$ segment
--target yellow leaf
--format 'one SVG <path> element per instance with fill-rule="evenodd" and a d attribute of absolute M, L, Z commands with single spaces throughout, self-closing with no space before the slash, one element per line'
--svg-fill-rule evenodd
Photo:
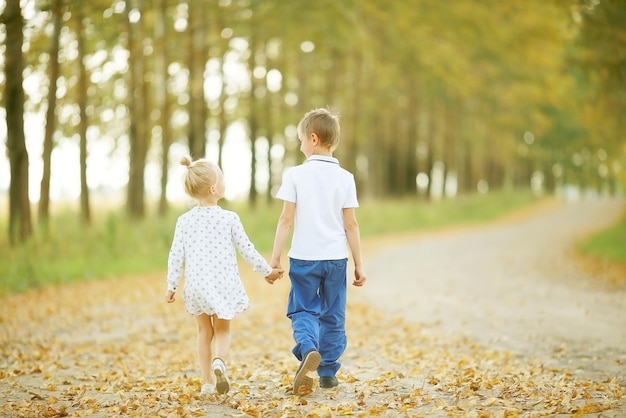
<path fill-rule="evenodd" d="M 494 404 L 497 400 L 497 399 L 493 397 L 489 397 L 483 404 L 485 406 L 490 406 Z"/>

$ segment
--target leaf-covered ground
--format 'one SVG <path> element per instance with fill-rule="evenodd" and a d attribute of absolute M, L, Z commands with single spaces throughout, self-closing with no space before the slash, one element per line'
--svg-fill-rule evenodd
<path fill-rule="evenodd" d="M 356 288 L 349 288 L 348 329 L 349 346 L 342 360 L 339 388 L 331 390 L 317 389 L 303 397 L 290 394 L 292 377 L 298 364 L 290 352 L 292 345 L 290 325 L 284 314 L 288 284 L 287 277 L 271 287 L 242 264 L 241 271 L 253 306 L 234 320 L 231 356 L 228 362 L 232 387 L 227 396 L 199 397 L 200 381 L 195 352 L 195 322 L 185 311 L 181 300 L 169 305 L 163 301 L 164 278 L 158 275 L 85 282 L 31 291 L 2 299 L 0 306 L 0 415 L 9 417 L 114 416 L 161 417 L 207 416 L 212 417 L 321 417 L 354 416 L 461 417 L 626 416 L 626 390 L 622 375 L 606 373 L 597 378 L 586 378 L 564 367 L 549 366 L 545 359 L 514 355 L 510 351 L 428 326 L 390 315 L 381 305 L 366 304 Z M 554 351 L 553 357 L 568 357 L 568 350 Z M 371 281 L 389 279 L 371 276 Z M 391 308 L 395 300 L 385 300 Z"/>

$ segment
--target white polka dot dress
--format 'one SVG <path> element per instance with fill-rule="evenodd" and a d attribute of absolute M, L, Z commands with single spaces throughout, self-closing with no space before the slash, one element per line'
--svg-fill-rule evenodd
<path fill-rule="evenodd" d="M 200 207 L 198 205 L 179 217 L 176 224 L 172 245 L 169 252 L 167 282 L 168 290 L 176 291 L 184 270 L 184 300 L 187 311 L 193 315 L 207 314 L 211 315 L 215 314 L 222 319 L 233 319 L 236 314 L 245 310 L 250 302 L 239 275 L 236 251 L 252 266 L 254 271 L 265 277 L 271 273 L 272 269 L 250 241 L 237 214 L 217 206 Z"/>

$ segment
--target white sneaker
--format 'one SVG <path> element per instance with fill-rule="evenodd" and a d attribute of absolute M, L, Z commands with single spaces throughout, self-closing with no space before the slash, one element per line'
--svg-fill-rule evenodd
<path fill-rule="evenodd" d="M 214 373 L 216 377 L 216 389 L 218 393 L 223 394 L 227 393 L 230 387 L 226 375 L 226 366 L 223 360 L 219 358 L 215 358 L 212 364 L 212 368 Z"/>
<path fill-rule="evenodd" d="M 202 385 L 200 393 L 201 396 L 205 396 L 213 394 L 215 391 L 215 386 L 209 383 L 206 383 Z"/>

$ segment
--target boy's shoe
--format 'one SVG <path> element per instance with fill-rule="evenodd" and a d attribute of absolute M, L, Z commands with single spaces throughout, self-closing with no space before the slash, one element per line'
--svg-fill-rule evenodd
<path fill-rule="evenodd" d="M 215 386 L 209 383 L 206 383 L 202 385 L 200 393 L 201 396 L 205 396 L 213 394 L 215 391 Z"/>
<path fill-rule="evenodd" d="M 216 389 L 218 393 L 223 394 L 227 393 L 230 387 L 226 375 L 226 366 L 223 360 L 219 358 L 215 358 L 212 364 L 212 368 L 214 373 L 216 377 Z"/>
<path fill-rule="evenodd" d="M 338 381 L 336 377 L 334 376 L 321 376 L 319 379 L 319 386 L 322 388 L 333 388 L 338 386 Z"/>
<path fill-rule="evenodd" d="M 305 354 L 301 362 L 299 367 L 296 372 L 293 385 L 293 394 L 299 394 L 299 390 L 303 386 L 308 389 L 312 389 L 313 383 L 313 379 L 306 374 L 312 371 L 316 371 L 321 361 L 321 356 L 319 352 L 315 350 L 311 350 Z"/>

